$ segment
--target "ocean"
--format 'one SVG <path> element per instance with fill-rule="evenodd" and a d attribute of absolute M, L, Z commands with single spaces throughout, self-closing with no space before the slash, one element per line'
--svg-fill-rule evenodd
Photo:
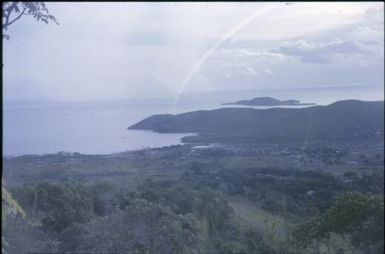
<path fill-rule="evenodd" d="M 313 102 L 323 106 L 335 101 L 345 99 L 378 100 L 384 100 L 383 87 L 376 87 L 353 87 L 323 88 L 280 90 L 265 90 L 197 93 L 193 94 L 186 94 L 172 98 L 148 98 L 120 100 L 56 102 L 44 101 L 4 101 L 3 106 L 3 156 L 15 156 L 27 154 L 39 154 L 56 153 L 61 151 L 70 152 L 78 152 L 84 154 L 109 154 L 138 149 L 160 147 L 179 144 L 182 137 L 195 134 L 190 133 L 168 134 L 161 134 L 150 131 L 128 130 L 129 126 L 149 116 L 156 114 L 180 113 L 198 110 L 207 110 L 225 107 L 236 107 L 220 105 L 223 103 L 263 96 L 268 96 L 283 100 L 290 99 L 296 99 L 302 102 Z"/>

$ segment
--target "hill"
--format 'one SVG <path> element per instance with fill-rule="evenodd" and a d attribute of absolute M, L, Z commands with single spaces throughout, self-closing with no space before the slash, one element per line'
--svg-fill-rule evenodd
<path fill-rule="evenodd" d="M 353 141 L 365 139 L 370 140 L 384 139 L 384 101 L 376 101 L 344 100 L 336 102 L 326 106 L 316 106 L 305 108 L 278 108 L 264 109 L 242 108 L 225 108 L 213 110 L 202 110 L 175 115 L 168 114 L 151 116 L 129 127 L 129 129 L 135 129 L 150 130 L 162 133 L 199 133 L 197 137 L 190 137 L 183 141 L 204 141 L 259 142 L 299 141 L 306 140 L 319 139 L 348 140 Z"/>

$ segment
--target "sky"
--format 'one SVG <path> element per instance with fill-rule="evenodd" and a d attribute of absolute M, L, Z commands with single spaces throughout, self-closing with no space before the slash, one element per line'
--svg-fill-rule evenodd
<path fill-rule="evenodd" d="M 30 17 L 24 17 L 8 28 L 9 40 L 3 40 L 3 87 L 5 100 L 42 99 L 56 101 L 117 99 L 175 96 L 185 93 L 263 89 L 286 89 L 320 87 L 363 86 L 384 88 L 384 2 L 335 2 L 331 3 L 315 2 L 286 3 L 282 2 L 262 3 L 245 2 L 241 3 L 195 3 L 181 2 L 175 3 L 93 2 L 60 2 L 46 5 L 61 25 L 38 23 Z"/>

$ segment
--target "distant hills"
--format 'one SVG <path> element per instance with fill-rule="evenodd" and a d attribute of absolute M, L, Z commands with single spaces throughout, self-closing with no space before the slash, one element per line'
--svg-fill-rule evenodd
<path fill-rule="evenodd" d="M 200 141 L 239 142 L 264 142 L 299 141 L 317 139 L 349 140 L 354 141 L 366 139 L 384 139 L 384 101 L 376 101 L 344 100 L 336 102 L 326 106 L 315 106 L 304 108 L 277 108 L 265 109 L 243 108 L 225 108 L 213 110 L 202 110 L 175 115 L 167 114 L 151 116 L 129 127 L 131 129 L 151 130 L 162 133 L 198 133 L 198 136 L 187 137 L 182 141 L 196 142 Z"/>
<path fill-rule="evenodd" d="M 291 106 L 310 105 L 315 105 L 315 103 L 300 103 L 300 101 L 296 100 L 288 100 L 282 101 L 274 98 L 268 97 L 259 97 L 249 100 L 243 100 L 235 102 L 229 103 L 224 103 L 221 105 L 239 105 L 258 106 Z"/>

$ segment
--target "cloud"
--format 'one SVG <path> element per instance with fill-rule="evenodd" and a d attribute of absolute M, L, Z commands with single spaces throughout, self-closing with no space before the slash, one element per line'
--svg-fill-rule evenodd
<path fill-rule="evenodd" d="M 262 71 L 267 74 L 270 75 L 272 74 L 272 71 L 268 69 L 264 68 L 263 67 Z"/>
<path fill-rule="evenodd" d="M 370 53 L 370 51 L 352 40 L 348 41 L 335 40 L 330 42 L 324 43 L 311 43 L 304 40 L 300 40 L 293 42 L 288 42 L 284 43 L 284 45 L 277 49 L 272 50 L 273 53 L 279 53 L 285 55 L 299 58 L 301 61 L 309 63 L 324 63 L 339 62 L 350 59 L 351 57 L 364 56 Z"/>
<path fill-rule="evenodd" d="M 29 17 L 24 18 L 14 24 L 9 31 L 12 40 L 4 42 L 4 84 L 7 98 L 21 97 L 46 97 L 50 99 L 70 100 L 136 97 L 140 94 L 157 95 L 173 93 L 177 94 L 183 81 L 190 72 L 194 74 L 187 90 L 217 90 L 259 86 L 303 86 L 321 81 L 326 84 L 358 82 L 370 84 L 383 82 L 383 3 L 297 3 L 289 5 L 274 3 L 274 8 L 270 8 L 271 3 L 110 3 L 73 3 L 55 2 L 47 4 L 49 10 L 60 21 L 60 26 L 42 24 Z M 262 15 L 254 15 L 265 8 L 270 10 Z M 211 52 L 214 45 L 221 46 Z M 223 37 L 228 40 L 218 44 Z M 205 61 L 196 67 L 203 57 Z"/>
<path fill-rule="evenodd" d="M 255 60 L 263 61 L 266 62 L 266 61 L 271 62 L 276 62 L 283 61 L 284 59 L 284 55 L 278 52 L 274 52 L 266 50 L 253 51 L 245 49 L 237 49 L 238 52 L 243 56 L 253 56 Z"/>
<path fill-rule="evenodd" d="M 384 39 L 384 35 L 383 30 L 376 30 L 368 26 L 359 26 L 351 32 L 350 36 L 353 38 L 369 43 L 383 43 Z"/>
<path fill-rule="evenodd" d="M 246 70 L 246 75 L 248 75 L 253 76 L 258 74 L 258 72 L 252 68 L 251 67 L 247 67 Z"/>
<path fill-rule="evenodd" d="M 290 5 L 282 4 L 270 12 L 251 23 L 236 35 L 238 40 L 286 40 L 304 37 L 313 34 L 337 28 L 342 26 L 351 25 L 361 21 L 367 14 L 368 10 L 376 10 L 379 8 L 372 3 L 336 2 L 332 3 L 314 2 L 303 2 Z"/>
<path fill-rule="evenodd" d="M 225 48 L 215 52 L 211 58 L 207 60 L 206 64 L 202 68 L 199 74 L 209 78 L 213 82 L 218 79 L 227 78 L 238 78 L 246 76 L 248 77 L 268 75 L 273 74 L 269 68 L 285 61 L 285 57 L 283 54 L 271 52 L 266 50 L 250 50 L 242 48 L 232 48 L 234 49 Z"/>

